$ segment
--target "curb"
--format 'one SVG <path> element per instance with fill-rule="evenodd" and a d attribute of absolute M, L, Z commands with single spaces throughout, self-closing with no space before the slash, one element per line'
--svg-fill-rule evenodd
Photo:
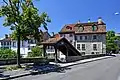
<path fill-rule="evenodd" d="M 68 66 L 60 67 L 63 68 L 68 67 L 76 65 L 82 64 L 90 62 L 96 61 L 109 58 L 113 58 L 113 56 L 111 56 L 109 57 L 103 58 L 94 60 L 83 62 L 78 63 L 69 65 Z"/>
<path fill-rule="evenodd" d="M 74 64 L 73 64 L 66 66 L 56 68 L 52 69 L 45 70 L 41 71 L 37 71 L 32 73 L 31 72 L 27 73 L 14 76 L 11 76 L 6 78 L 2 78 L 2 79 L 0 77 L 0 80 L 4 80 L 12 79 L 21 77 L 31 75 L 38 74 L 44 72 L 46 72 L 50 70 L 56 70 L 62 68 L 64 68 L 72 66 L 86 63 L 100 60 L 109 58 L 113 58 L 113 56 L 111 56 L 109 57 L 103 58 L 94 60 L 86 61 L 87 62 L 82 62 Z"/>
<path fill-rule="evenodd" d="M 17 78 L 25 76 L 31 75 L 31 73 L 25 73 L 27 74 L 22 74 L 14 76 L 12 76 L 5 78 L 0 79 L 1 80 L 5 80 Z"/>

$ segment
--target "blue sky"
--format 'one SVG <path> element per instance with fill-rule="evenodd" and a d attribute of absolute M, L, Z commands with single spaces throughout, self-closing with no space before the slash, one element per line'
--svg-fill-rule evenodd
<path fill-rule="evenodd" d="M 34 1 L 35 6 L 39 9 L 40 12 L 47 12 L 50 17 L 52 21 L 52 22 L 48 24 L 48 28 L 50 33 L 53 32 L 57 32 L 55 33 L 59 32 L 62 27 L 66 24 L 72 23 L 76 23 L 79 19 L 82 22 L 87 22 L 88 18 L 90 18 L 92 22 L 93 21 L 97 21 L 98 17 L 102 17 L 104 21 L 107 25 L 107 30 L 113 30 L 117 32 L 120 32 L 120 28 L 119 30 L 120 24 L 120 15 L 115 15 L 114 13 L 116 12 L 120 12 L 120 0 L 43 0 L 37 1 L 39 0 L 35 1 L 35 0 Z M 3 27 L 3 24 L 2 26 L 4 19 L 2 18 L 0 18 L 0 37 L 2 37 L 7 33 L 11 33 L 11 31 L 7 28 Z"/>

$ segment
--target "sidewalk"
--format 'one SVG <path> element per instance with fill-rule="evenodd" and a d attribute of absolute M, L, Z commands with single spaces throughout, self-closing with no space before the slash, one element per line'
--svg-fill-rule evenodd
<path fill-rule="evenodd" d="M 79 64 L 90 62 L 99 60 L 109 58 L 114 57 L 112 56 L 104 56 L 106 57 L 101 57 L 88 59 L 78 61 L 69 63 L 57 63 L 59 65 L 62 67 L 67 67 Z M 56 64 L 56 63 L 50 62 L 50 64 Z"/>
<path fill-rule="evenodd" d="M 50 62 L 50 64 L 57 65 L 55 64 L 59 65 L 59 67 L 55 67 L 49 68 L 45 67 L 48 69 L 43 69 L 42 71 L 40 70 L 36 71 L 32 71 L 37 74 L 37 73 L 47 71 L 53 70 L 54 68 L 54 70 L 67 67 L 71 66 L 85 63 L 99 60 L 104 59 L 111 58 L 114 56 L 104 56 L 106 57 L 101 57 L 97 58 L 87 59 L 74 62 L 68 63 L 58 63 Z M 0 73 L 0 80 L 3 80 L 16 78 L 25 76 L 30 75 L 31 75 L 31 71 L 29 70 L 16 70 L 12 71 L 6 71 L 2 73 Z"/>

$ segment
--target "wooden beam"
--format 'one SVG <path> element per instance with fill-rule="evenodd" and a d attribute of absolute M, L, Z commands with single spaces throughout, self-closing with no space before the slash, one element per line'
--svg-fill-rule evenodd
<path fill-rule="evenodd" d="M 44 45 L 43 46 L 43 56 L 46 57 L 46 47 L 48 46 Z"/>
<path fill-rule="evenodd" d="M 55 62 L 57 62 L 57 46 L 54 46 L 55 50 Z"/>
<path fill-rule="evenodd" d="M 68 54 L 68 50 L 67 45 L 65 45 L 66 51 L 66 61 L 67 63 Z"/>

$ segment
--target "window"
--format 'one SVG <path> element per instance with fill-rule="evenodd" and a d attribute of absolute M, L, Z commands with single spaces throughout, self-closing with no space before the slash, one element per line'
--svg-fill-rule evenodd
<path fill-rule="evenodd" d="M 93 35 L 93 38 L 94 40 L 98 38 L 97 37 L 96 35 Z"/>
<path fill-rule="evenodd" d="M 28 44 L 30 44 L 30 40 L 28 40 Z"/>
<path fill-rule="evenodd" d="M 34 43 L 33 40 L 28 40 L 29 45 L 30 44 L 33 44 Z"/>
<path fill-rule="evenodd" d="M 11 41 L 10 44 L 11 46 Z"/>
<path fill-rule="evenodd" d="M 6 45 L 6 42 L 4 42 L 4 45 Z"/>
<path fill-rule="evenodd" d="M 85 50 L 85 44 L 82 44 L 82 50 Z"/>
<path fill-rule="evenodd" d="M 24 47 L 24 41 L 22 41 L 22 47 Z"/>
<path fill-rule="evenodd" d="M 96 52 L 97 48 L 97 44 L 93 44 L 93 50 L 95 50 Z"/>
<path fill-rule="evenodd" d="M 72 37 L 74 35 L 70 34 L 69 33 L 69 37 Z"/>
<path fill-rule="evenodd" d="M 85 40 L 87 40 L 87 36 L 85 36 Z"/>
<path fill-rule="evenodd" d="M 51 49 L 54 49 L 54 46 L 51 46 Z"/>
<path fill-rule="evenodd" d="M 80 44 L 77 44 L 77 49 L 80 50 Z"/>
<path fill-rule="evenodd" d="M 9 45 L 9 42 L 7 42 L 7 45 Z"/>
<path fill-rule="evenodd" d="M 77 40 L 77 36 L 75 36 L 75 40 Z"/>
<path fill-rule="evenodd" d="M 92 31 L 96 31 L 97 30 L 97 26 L 95 25 L 92 26 Z"/>
<path fill-rule="evenodd" d="M 1 42 L 1 45 L 3 45 L 3 42 Z"/>
<path fill-rule="evenodd" d="M 82 36 L 80 36 L 80 40 L 82 40 Z"/>
<path fill-rule="evenodd" d="M 13 42 L 13 47 L 16 47 L 16 42 Z"/>
<path fill-rule="evenodd" d="M 66 26 L 66 29 L 72 30 L 72 27 L 70 26 Z"/>
<path fill-rule="evenodd" d="M 81 26 L 78 28 L 79 32 L 82 32 L 84 29 L 85 28 Z"/>

